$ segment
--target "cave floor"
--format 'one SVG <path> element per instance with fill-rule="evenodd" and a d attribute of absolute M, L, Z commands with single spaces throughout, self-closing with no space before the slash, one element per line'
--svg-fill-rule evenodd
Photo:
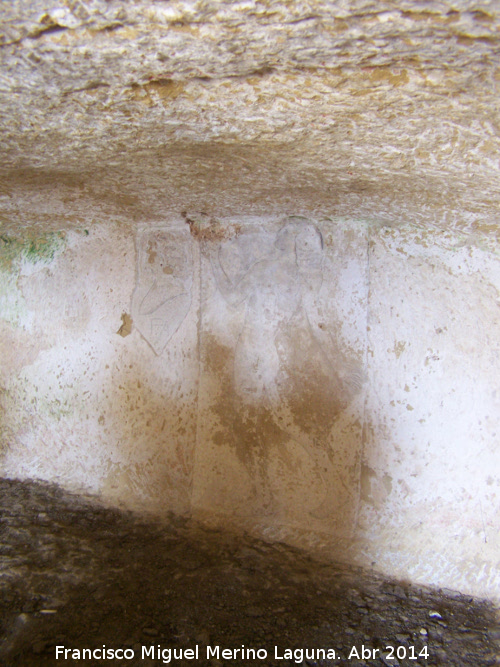
<path fill-rule="evenodd" d="M 319 562 L 297 549 L 204 528 L 192 521 L 173 517 L 160 524 L 128 513 L 102 507 L 87 498 L 72 495 L 53 485 L 2 479 L 1 486 L 0 600 L 1 618 L 0 664 L 9 666 L 80 665 L 163 665 L 170 656 L 173 665 L 452 665 L 456 667 L 498 665 L 500 630 L 496 611 L 490 604 L 456 593 L 412 586 L 344 565 Z M 128 649 L 126 659 L 90 657 L 76 651 L 101 649 L 104 644 L 107 650 Z M 257 659 L 233 651 L 242 647 L 262 650 Z M 68 650 L 56 660 L 56 645 Z M 318 648 L 326 649 L 323 654 L 310 651 Z M 190 659 L 197 646 L 198 658 Z"/>

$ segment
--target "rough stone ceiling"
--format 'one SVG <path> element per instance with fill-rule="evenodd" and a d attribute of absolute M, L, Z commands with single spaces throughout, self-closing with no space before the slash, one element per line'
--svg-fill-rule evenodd
<path fill-rule="evenodd" d="M 500 2 L 433 1 L 308 0 L 148 0 L 13 0 L 1 4 L 0 120 L 3 158 L 0 167 L 0 218 L 4 231 L 81 227 L 99 221 L 143 222 L 163 220 L 167 211 L 198 210 L 213 215 L 295 213 L 354 218 L 384 225 L 412 224 L 459 232 L 495 244 L 500 198 L 500 120 L 498 98 L 500 79 Z"/>

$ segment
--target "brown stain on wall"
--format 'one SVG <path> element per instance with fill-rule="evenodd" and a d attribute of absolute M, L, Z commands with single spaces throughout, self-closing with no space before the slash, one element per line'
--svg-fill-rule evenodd
<path fill-rule="evenodd" d="M 138 84 L 133 84 L 129 90 L 129 95 L 132 100 L 143 104 L 148 107 L 152 107 L 159 103 L 165 106 L 178 97 L 183 94 L 185 85 L 181 82 L 166 78 L 158 78 L 150 81 L 142 85 Z"/>
<path fill-rule="evenodd" d="M 122 324 L 117 332 L 117 334 L 123 337 L 126 337 L 131 334 L 132 330 L 133 321 L 131 316 L 126 313 L 122 313 L 121 318 Z"/>
<path fill-rule="evenodd" d="M 333 348 L 327 357 L 321 346 L 308 329 L 298 327 L 295 331 L 281 330 L 276 338 L 281 352 L 282 362 L 278 380 L 283 386 L 284 399 L 290 406 L 296 425 L 303 431 L 318 439 L 326 437 L 333 426 L 338 415 L 344 410 L 361 387 L 363 374 L 360 364 L 346 359 L 337 348 Z"/>
<path fill-rule="evenodd" d="M 225 240 L 238 234 L 240 230 L 239 225 L 229 224 L 222 224 L 214 217 L 209 215 L 204 212 L 194 213 L 189 213 L 183 210 L 181 214 L 189 228 L 191 236 L 198 241 L 215 242 Z"/>
<path fill-rule="evenodd" d="M 283 430 L 275 423 L 270 409 L 262 405 L 245 405 L 238 396 L 235 389 L 233 372 L 234 360 L 234 349 L 221 344 L 211 334 L 204 334 L 204 372 L 217 378 L 219 387 L 218 397 L 213 407 L 219 424 L 213 438 L 214 442 L 219 445 L 230 445 L 251 476 L 260 473 L 266 475 L 265 462 L 272 447 L 279 448 L 284 447 L 287 437 Z"/>
<path fill-rule="evenodd" d="M 102 441 L 108 443 L 110 464 L 102 493 L 106 498 L 128 499 L 131 505 L 138 502 L 140 506 L 163 512 L 167 509 L 183 513 L 189 511 L 191 494 L 196 423 L 196 395 L 180 393 L 173 387 L 160 388 L 151 382 L 139 364 L 133 363 L 126 369 L 110 369 L 108 380 L 104 385 L 99 422 L 103 435 Z"/>
<path fill-rule="evenodd" d="M 315 494 L 325 498 L 318 506 L 319 511 L 331 512 L 335 505 L 336 489 L 331 487 L 331 478 L 343 468 L 343 461 L 337 460 L 336 443 L 331 441 L 331 431 L 337 419 L 360 388 L 358 368 L 351 379 L 344 380 L 334 374 L 327 375 L 317 359 L 313 363 L 300 338 L 289 342 L 293 345 L 287 369 L 284 364 L 277 383 L 280 391 L 279 403 L 265 391 L 259 401 L 244 400 L 238 393 L 234 378 L 235 350 L 219 342 L 215 336 L 207 333 L 203 335 L 202 352 L 203 365 L 202 372 L 213 378 L 216 388 L 209 412 L 217 418 L 211 440 L 221 448 L 227 447 L 232 450 L 252 481 L 255 495 L 265 509 L 271 510 L 275 504 L 270 473 L 270 463 L 277 455 L 286 468 L 282 471 L 283 484 L 295 484 L 301 471 L 296 469 L 292 452 L 298 447 L 306 453 L 315 471 Z M 346 471 L 343 485 L 349 485 L 350 472 Z M 339 496 L 346 492 L 344 487 Z"/>
<path fill-rule="evenodd" d="M 405 350 L 406 345 L 406 341 L 397 341 L 394 343 L 394 347 L 392 351 L 393 351 L 397 359 L 399 359 L 402 354 Z"/>
<path fill-rule="evenodd" d="M 377 67 L 372 70 L 370 77 L 371 81 L 375 83 L 387 83 L 393 86 L 399 86 L 409 84 L 409 77 L 406 69 L 399 71 L 386 67 Z"/>

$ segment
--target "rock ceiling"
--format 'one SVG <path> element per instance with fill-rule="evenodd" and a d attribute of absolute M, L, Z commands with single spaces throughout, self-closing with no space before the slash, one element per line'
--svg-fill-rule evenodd
<path fill-rule="evenodd" d="M 125 223 L 162 221 L 167 211 L 198 210 L 214 216 L 298 213 L 364 220 L 379 225 L 408 224 L 451 231 L 495 243 L 500 199 L 500 32 L 499 1 L 267 0 L 136 0 L 10 0 L 0 6 L 0 125 L 3 145 L 0 169 L 0 219 L 4 232 L 69 228 L 107 220 Z"/>

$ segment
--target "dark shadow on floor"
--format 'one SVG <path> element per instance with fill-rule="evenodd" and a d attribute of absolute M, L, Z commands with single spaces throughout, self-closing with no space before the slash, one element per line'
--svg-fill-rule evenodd
<path fill-rule="evenodd" d="M 0 588 L 1 631 L 0 664 L 8 666 L 89 665 L 163 665 L 170 649 L 198 649 L 199 660 L 170 656 L 174 665 L 438 665 L 481 667 L 498 665 L 494 646 L 500 635 L 495 609 L 487 603 L 466 596 L 415 587 L 343 565 L 322 563 L 293 548 L 203 528 L 189 520 L 172 517 L 165 523 L 148 522 L 131 514 L 114 511 L 45 483 L 0 480 L 1 513 Z M 127 648 L 130 659 L 71 659 L 77 654 L 61 654 L 56 661 L 56 645 L 71 649 L 100 649 L 104 644 L 107 649 Z M 223 657 L 221 649 L 240 649 L 261 649 L 260 658 L 246 660 L 239 654 Z M 328 659 L 328 649 L 334 649 L 336 660 Z M 144 646 L 150 657 L 141 657 Z M 207 645 L 213 650 L 207 659 Z M 324 654 L 311 651 L 325 648 Z M 392 645 L 395 660 L 389 656 Z"/>

